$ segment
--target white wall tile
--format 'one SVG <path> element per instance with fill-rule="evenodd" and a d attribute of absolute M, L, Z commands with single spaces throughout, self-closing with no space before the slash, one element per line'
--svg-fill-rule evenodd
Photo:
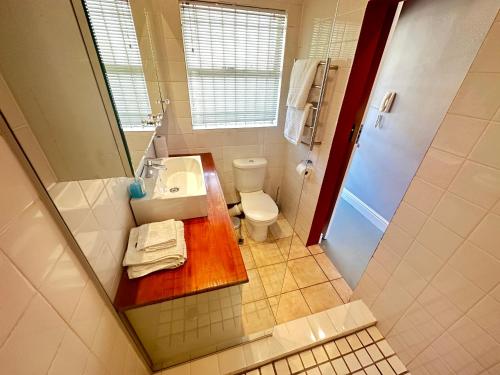
<path fill-rule="evenodd" d="M 101 297 L 92 282 L 88 282 L 83 292 L 72 316 L 70 323 L 72 327 L 86 345 L 90 347 L 97 331 L 101 315 L 103 314 L 105 307 Z"/>
<path fill-rule="evenodd" d="M 495 374 L 500 368 L 500 325 L 498 317 L 500 313 L 500 154 L 500 123 L 489 121 L 494 117 L 498 122 L 500 101 L 498 79 L 498 72 L 497 49 L 499 23 L 492 27 L 466 77 L 404 199 L 408 203 L 425 214 L 425 223 L 416 235 L 414 228 L 418 228 L 422 219 L 408 214 L 396 216 L 389 225 L 389 229 L 397 222 L 405 227 L 399 231 L 390 230 L 384 236 L 354 294 L 356 298 L 368 299 L 382 327 L 389 330 L 387 337 L 413 374 Z M 371 275 L 374 266 L 391 270 L 390 281 L 380 289 L 375 288 Z M 402 252 L 403 261 L 398 264 L 399 257 L 389 257 L 388 249 L 399 247 L 405 249 L 408 243 L 412 243 L 410 248 Z M 423 276 L 427 284 L 422 290 L 415 272 Z M 436 325 L 414 324 L 420 322 L 436 322 Z M 412 303 L 411 298 L 415 298 L 419 304 Z M 404 304 L 395 298 L 403 298 Z M 406 296 L 400 290 L 406 290 Z"/>
<path fill-rule="evenodd" d="M 444 191 L 444 190 L 436 186 L 430 184 L 419 178 L 415 177 L 409 187 L 404 197 L 404 201 L 410 204 L 410 205 L 427 214 L 430 214 L 441 197 Z"/>
<path fill-rule="evenodd" d="M 486 292 L 490 291 L 494 287 L 500 282 L 500 262 L 468 241 L 466 241 L 455 253 L 449 260 L 449 264 L 464 276 Z"/>
<path fill-rule="evenodd" d="M 5 373 L 10 374 L 43 374 L 48 370 L 50 365 L 63 338 L 64 333 L 67 328 L 66 324 L 56 312 L 40 295 L 36 295 L 0 351 L 0 362 Z"/>
<path fill-rule="evenodd" d="M 477 162 L 481 163 L 500 169 L 500 157 L 498 151 L 498 144 L 500 140 L 500 122 L 491 122 L 483 135 L 480 140 L 471 152 L 470 159 Z"/>
<path fill-rule="evenodd" d="M 3 172 L 4 176 L 9 176 L 3 181 L 2 188 L 3 194 L 0 195 L 0 207 L 3 207 L 0 211 L 0 228 L 2 228 L 19 214 L 36 199 L 37 195 L 29 179 L 24 173 L 22 167 L 10 150 L 2 137 L 0 140 L 0 160 L 2 160 Z"/>
<path fill-rule="evenodd" d="M 392 220 L 393 223 L 397 224 L 410 235 L 415 236 L 420 230 L 424 224 L 426 220 L 427 216 L 421 211 L 408 204 L 403 201 L 398 208 Z"/>
<path fill-rule="evenodd" d="M 105 368 L 96 356 L 105 357 L 108 349 L 102 334 L 114 337 L 125 337 L 118 324 L 94 286 L 69 248 L 58 226 L 38 198 L 33 186 L 1 136 L 0 141 L 0 156 L 9 177 L 0 189 L 5 200 L 0 199 L 1 224 L 0 235 L 0 293 L 2 297 L 0 304 L 0 372 L 8 374 L 95 374 L 110 375 L 116 373 Z M 77 182 L 58 186 L 53 192 L 67 212 L 74 209 L 92 213 Z M 125 340 L 125 346 L 116 347 L 115 357 L 120 356 L 127 365 L 130 374 L 148 374 L 129 341 Z M 80 212 L 72 216 L 71 223 L 80 225 L 82 221 Z M 109 323 L 104 327 L 101 323 L 104 310 Z M 76 195 L 78 199 L 75 206 L 70 199 Z M 100 342 L 96 339 L 101 324 Z"/>
<path fill-rule="evenodd" d="M 2 297 L 0 304 L 1 317 L 0 324 L 0 344 L 1 346 L 29 304 L 35 294 L 35 290 L 23 276 L 5 256 L 1 251 L 0 254 L 0 294 Z"/>
<path fill-rule="evenodd" d="M 484 250 L 488 252 L 499 260 L 500 260 L 500 216 L 494 214 L 490 214 L 485 217 L 471 235 L 469 239 L 474 243 Z"/>
<path fill-rule="evenodd" d="M 500 302 L 491 297 L 487 296 L 478 303 L 469 311 L 467 315 L 477 324 L 481 327 L 498 342 L 500 343 L 500 323 L 498 319 L 500 312 Z"/>
<path fill-rule="evenodd" d="M 492 207 L 500 197 L 500 170 L 475 163 L 466 161 L 448 190 L 467 200 L 485 208 L 488 209 Z"/>
<path fill-rule="evenodd" d="M 443 188 L 447 188 L 458 171 L 464 159 L 446 152 L 435 149 L 431 147 L 422 162 L 417 172 L 417 176 L 428 182 Z"/>
<path fill-rule="evenodd" d="M 66 249 L 57 262 L 47 277 L 40 286 L 40 291 L 45 297 L 65 320 L 69 321 L 84 289 L 87 283 L 88 277 L 76 258 L 72 253 L 70 249 Z"/>
<path fill-rule="evenodd" d="M 448 328 L 462 316 L 463 312 L 459 309 L 443 294 L 431 285 L 429 284 L 423 292 L 417 297 L 419 302 L 443 328 Z"/>
<path fill-rule="evenodd" d="M 465 78 L 450 108 L 449 113 L 458 114 L 488 120 L 492 118 L 496 112 L 498 105 L 497 100 L 500 95 L 500 74 L 496 73 L 481 73 L 469 72 Z"/>
<path fill-rule="evenodd" d="M 88 357 L 90 352 L 78 336 L 74 334 L 72 330 L 67 329 L 63 339 L 57 351 L 57 353 L 48 371 L 48 375 L 65 375 L 70 374 L 80 375 L 84 373 Z"/>
<path fill-rule="evenodd" d="M 463 237 L 467 237 L 470 233 L 480 221 L 486 213 L 486 210 L 451 193 L 445 193 L 445 194 L 432 215 L 434 219 Z"/>
<path fill-rule="evenodd" d="M 53 230 L 56 225 L 46 208 L 38 201 L 31 205 L 8 226 L 0 236 L 1 246 L 6 254 L 19 268 L 30 281 L 34 285 L 39 287 L 54 266 L 61 255 L 66 244 L 65 240 L 61 233 Z"/>
<path fill-rule="evenodd" d="M 464 157 L 468 155 L 488 124 L 488 121 L 469 117 L 450 114 L 447 114 L 440 127 L 433 141 L 433 147 Z"/>
<path fill-rule="evenodd" d="M 426 248 L 421 244 L 417 241 L 415 241 L 410 248 L 404 257 L 404 261 L 412 265 L 413 269 L 426 280 L 430 281 L 440 269 L 444 262 L 443 260 L 438 257 L 431 251 Z"/>
<path fill-rule="evenodd" d="M 417 237 L 418 241 L 425 246 L 441 259 L 446 259 L 454 252 L 463 241 L 463 238 L 451 230 L 442 225 L 438 222 L 430 218 L 426 223 L 421 230 Z"/>
<path fill-rule="evenodd" d="M 469 353 L 477 360 L 482 367 L 488 368 L 497 363 L 497 354 L 500 349 L 500 345 L 485 331 L 469 317 L 463 317 L 451 327 L 449 331 L 451 336 Z"/>

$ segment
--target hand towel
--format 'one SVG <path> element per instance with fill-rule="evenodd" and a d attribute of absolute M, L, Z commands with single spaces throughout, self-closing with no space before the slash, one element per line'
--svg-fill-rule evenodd
<path fill-rule="evenodd" d="M 318 64 L 322 60 L 316 59 L 299 59 L 295 61 L 292 69 L 286 106 L 300 109 L 304 108 L 315 77 Z"/>
<path fill-rule="evenodd" d="M 288 107 L 287 110 L 285 123 L 284 136 L 290 143 L 294 144 L 298 144 L 301 138 L 307 118 L 308 118 L 309 112 L 313 104 L 307 103 L 303 109 L 299 109 L 292 107 Z"/>
<path fill-rule="evenodd" d="M 186 245 L 184 238 L 184 224 L 180 221 L 175 221 L 176 233 L 176 246 L 166 247 L 160 250 L 147 252 L 138 250 L 136 246 L 139 234 L 139 228 L 131 228 L 128 245 L 122 264 L 125 266 L 150 265 L 159 262 L 169 262 L 173 264 L 184 263 L 185 259 L 187 258 Z"/>
<path fill-rule="evenodd" d="M 165 247 L 171 247 L 176 245 L 176 235 L 177 237 L 175 221 L 172 219 L 164 221 L 151 223 L 142 225 L 138 228 L 137 250 L 141 251 L 154 251 L 161 250 Z"/>

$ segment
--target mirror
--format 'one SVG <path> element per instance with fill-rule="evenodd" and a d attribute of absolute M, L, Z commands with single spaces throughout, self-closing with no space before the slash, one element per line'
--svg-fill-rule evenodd
<path fill-rule="evenodd" d="M 47 161 L 49 170 L 45 173 L 47 186 L 56 181 L 69 181 L 132 175 L 130 165 L 109 102 L 103 100 L 98 78 L 89 58 L 71 4 L 63 1 L 51 7 L 40 1 L 23 1 L 22 3 L 4 2 L 0 5 L 2 20 L 0 27 L 0 40 L 2 47 L 0 54 L 0 64 L 3 78 L 10 89 L 25 117 L 20 125 L 24 128 L 18 131 L 19 137 L 37 144 Z"/>
<path fill-rule="evenodd" d="M 302 2 L 276 2 L 276 9 L 260 9 L 258 14 L 271 12 L 285 20 L 286 39 L 280 69 L 277 120 L 273 126 L 193 130 L 181 21 L 180 5 L 177 0 L 152 1 L 140 0 L 74 0 L 49 6 L 43 2 L 33 0 L 17 4 L 5 2 L 0 5 L 1 18 L 9 21 L 0 26 L 4 45 L 0 57 L 2 91 L 14 96 L 26 118 L 10 126 L 106 292 L 141 343 L 155 370 L 207 354 L 269 333 L 274 326 L 315 312 L 320 308 L 304 298 L 307 288 L 319 284 L 331 284 L 315 253 L 306 246 L 310 208 L 322 177 L 320 172 L 305 177 L 296 173 L 296 166 L 309 159 L 316 168 L 324 165 L 334 127 L 320 127 L 322 144 L 312 150 L 305 144 L 289 145 L 283 136 L 289 80 L 295 58 L 317 58 L 323 60 L 332 56 L 336 2 L 309 0 Z M 187 270 L 196 259 L 194 252 L 202 246 L 224 249 L 229 256 L 226 263 L 220 261 L 220 254 L 202 257 L 203 262 L 240 270 L 239 278 L 228 287 L 212 288 L 207 277 L 204 287 L 178 276 L 175 270 L 154 273 L 147 279 L 129 279 L 122 265 L 131 229 L 143 223 L 129 198 L 128 188 L 135 176 L 144 175 L 143 160 L 160 156 L 154 141 L 156 136 L 163 136 L 170 155 L 199 155 L 199 162 L 182 163 L 188 159 L 168 159 L 165 173 L 156 171 L 157 175 L 165 176 L 166 193 L 196 181 L 204 188 L 207 216 L 185 218 L 180 215 L 186 210 L 177 206 L 177 219 L 183 219 L 188 247 Z M 249 219 L 240 215 L 239 228 L 243 243 L 237 244 L 227 206 L 238 207 L 242 196 L 237 190 L 233 159 L 266 158 L 263 192 L 280 209 L 264 241 L 254 240 Z M 174 292 L 151 303 L 144 302 L 152 289 Z M 259 7 L 260 2 L 248 0 L 235 8 L 242 11 Z M 212 237 L 211 221 L 224 230 L 223 237 Z M 328 72 L 327 83 L 330 91 L 335 91 L 336 75 Z M 324 70 L 319 67 L 314 85 L 320 85 Z M 320 275 L 312 284 L 303 270 Z M 143 288 L 155 279 L 161 282 L 158 288 Z M 126 293 L 135 304 L 121 304 Z M 310 101 L 317 100 L 318 91 L 312 90 Z M 26 19 L 37 27 L 25 28 Z M 159 179 L 145 179 L 154 185 Z M 215 195 L 218 200 L 206 202 Z M 57 24 L 56 30 L 46 25 Z"/>
<path fill-rule="evenodd" d="M 106 80 L 106 85 L 114 105 L 114 109 L 125 138 L 132 166 L 137 173 L 145 156 L 155 157 L 154 148 L 151 144 L 157 128 L 161 127 L 165 107 L 168 103 L 165 90 L 162 95 L 157 68 L 157 61 L 151 30 L 152 17 L 146 8 L 137 2 L 118 1 L 86 0 L 81 2 L 87 20 L 80 18 L 80 26 L 83 30 L 90 29 L 91 37 L 84 38 L 88 49 L 96 52 Z M 81 10 L 79 2 L 74 1 L 75 9 Z"/>

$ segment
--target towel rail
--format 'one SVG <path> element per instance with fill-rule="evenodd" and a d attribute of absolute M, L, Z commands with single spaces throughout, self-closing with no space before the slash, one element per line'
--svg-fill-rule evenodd
<path fill-rule="evenodd" d="M 339 66 L 337 65 L 332 65 L 328 64 L 328 69 L 331 70 L 338 70 Z M 323 61 L 318 64 L 320 65 L 326 65 L 326 61 L 324 63 Z M 330 60 L 330 58 L 326 59 L 329 60 Z"/>
<path fill-rule="evenodd" d="M 301 140 L 301 143 L 305 145 L 310 146 L 310 143 L 309 143 L 305 141 Z M 313 145 L 319 145 L 322 143 L 318 141 L 319 142 L 314 142 Z"/>
<path fill-rule="evenodd" d="M 325 67 L 322 78 L 321 85 L 314 85 L 313 88 L 319 88 L 320 90 L 318 102 L 311 108 L 315 111 L 313 118 L 312 125 L 306 125 L 306 127 L 311 129 L 311 133 L 309 143 L 301 139 L 301 143 L 307 145 L 312 152 L 315 145 L 319 145 L 322 143 L 315 140 L 317 132 L 317 127 L 326 89 L 326 86 L 328 78 L 328 72 L 332 69 L 337 70 L 339 66 L 335 65 L 330 65 L 332 59 L 328 58 L 324 62 L 320 62 L 319 65 L 325 65 Z"/>

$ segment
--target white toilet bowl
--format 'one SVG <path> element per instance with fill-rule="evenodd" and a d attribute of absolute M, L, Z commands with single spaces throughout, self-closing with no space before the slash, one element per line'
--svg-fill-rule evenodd
<path fill-rule="evenodd" d="M 240 193 L 243 211 L 247 220 L 247 227 L 251 238 L 258 243 L 266 240 L 269 226 L 274 223 L 277 219 L 279 211 L 277 205 L 269 195 L 268 195 L 261 190 L 256 192 L 244 193 Z"/>

